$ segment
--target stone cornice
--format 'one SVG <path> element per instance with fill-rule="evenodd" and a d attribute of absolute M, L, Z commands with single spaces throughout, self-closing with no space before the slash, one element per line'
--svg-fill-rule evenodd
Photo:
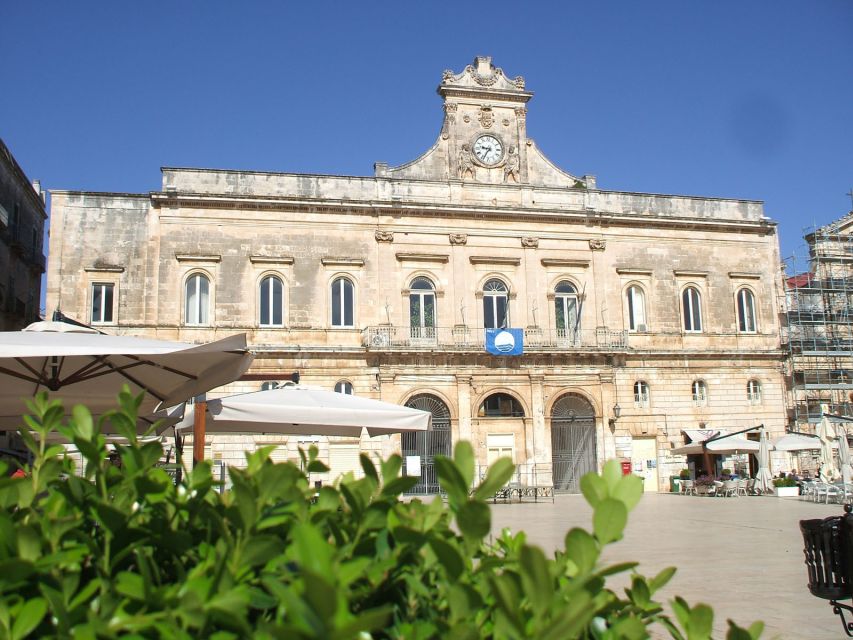
<path fill-rule="evenodd" d="M 254 264 L 277 264 L 292 265 L 295 259 L 291 256 L 274 256 L 252 255 L 249 258 L 250 262 Z"/>
<path fill-rule="evenodd" d="M 541 258 L 540 263 L 546 267 L 569 267 L 588 268 L 590 260 L 576 259 L 548 258 Z"/>
<path fill-rule="evenodd" d="M 346 257 L 325 257 L 321 259 L 321 263 L 325 266 L 364 267 L 364 259 Z"/>
<path fill-rule="evenodd" d="M 396 259 L 401 262 L 409 261 L 424 262 L 430 262 L 445 263 L 449 262 L 449 256 L 445 254 L 417 253 L 412 253 L 400 252 L 396 254 Z"/>
<path fill-rule="evenodd" d="M 729 272 L 728 274 L 730 278 L 735 279 L 753 279 L 758 280 L 762 278 L 762 274 L 753 272 Z"/>
<path fill-rule="evenodd" d="M 519 257 L 484 256 L 483 256 L 470 256 L 469 260 L 471 264 L 486 264 L 508 266 L 519 266 L 521 261 Z"/>
<path fill-rule="evenodd" d="M 211 263 L 209 262 L 217 263 L 221 262 L 221 254 L 181 254 L 175 253 L 175 259 L 179 262 L 202 262 Z"/>
<path fill-rule="evenodd" d="M 653 273 L 652 269 L 644 268 L 625 267 L 623 268 L 616 268 L 617 274 L 622 275 L 642 275 L 649 276 Z"/>

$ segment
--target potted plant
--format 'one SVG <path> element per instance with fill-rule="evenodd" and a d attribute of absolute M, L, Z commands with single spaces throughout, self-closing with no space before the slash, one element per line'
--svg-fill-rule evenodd
<path fill-rule="evenodd" d="M 799 495 L 799 487 L 797 481 L 793 478 L 788 477 L 784 478 L 775 478 L 773 481 L 774 486 L 778 497 L 795 497 Z"/>
<path fill-rule="evenodd" d="M 691 478 L 691 475 L 689 469 L 685 468 L 680 471 L 679 476 L 680 480 L 686 480 Z"/>

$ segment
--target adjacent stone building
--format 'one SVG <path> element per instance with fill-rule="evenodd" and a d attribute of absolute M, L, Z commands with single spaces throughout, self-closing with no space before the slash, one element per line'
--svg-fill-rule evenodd
<path fill-rule="evenodd" d="M 822 411 L 853 416 L 853 211 L 841 218 L 805 234 L 807 249 L 806 263 L 792 264 L 793 273 L 786 281 L 787 314 L 783 331 L 784 343 L 788 347 L 791 382 L 790 421 L 792 429 L 798 431 L 813 431 L 815 423 L 820 422 Z"/>
<path fill-rule="evenodd" d="M 396 168 L 377 162 L 373 176 L 364 177 L 180 168 L 163 168 L 162 191 L 142 194 L 53 191 L 47 305 L 114 332 L 194 342 L 245 331 L 258 356 L 249 375 L 221 392 L 257 390 L 301 373 L 302 382 L 433 411 L 432 433 L 354 442 L 317 440 L 335 472 L 356 466 L 358 448 L 420 456 L 423 492 L 436 488 L 430 459 L 459 439 L 472 440 L 481 464 L 505 454 L 519 464 L 520 481 L 576 492 L 579 476 L 614 456 L 630 460 L 649 490 L 668 487 L 668 476 L 684 467 L 685 459 L 669 452 L 684 441 L 683 431 L 703 428 L 736 430 L 762 424 L 777 434 L 784 430 L 785 414 L 779 320 L 782 285 L 776 228 L 757 201 L 606 191 L 590 176 L 573 175 L 555 166 L 526 132 L 527 104 L 532 97 L 522 77 L 510 77 L 481 56 L 459 73 L 446 71 L 438 87 L 444 113 L 437 142 L 417 159 Z M 248 439 L 220 437 L 209 442 L 211 457 L 239 464 L 244 446 L 285 440 L 281 455 L 291 455 L 305 439 L 258 436 Z"/>
<path fill-rule="evenodd" d="M 18 330 L 38 319 L 41 290 L 41 277 L 45 270 L 45 259 L 42 247 L 42 241 L 47 215 L 45 209 L 44 195 L 38 181 L 31 183 L 3 141 L 0 139 L 0 331 Z"/>

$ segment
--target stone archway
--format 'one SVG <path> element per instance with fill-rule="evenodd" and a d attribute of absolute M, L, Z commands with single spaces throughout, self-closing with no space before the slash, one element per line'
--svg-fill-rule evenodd
<path fill-rule="evenodd" d="M 401 444 L 404 475 L 407 470 L 406 456 L 420 456 L 420 481 L 407 493 L 414 494 L 438 494 L 440 489 L 434 463 L 434 456 L 439 455 L 451 456 L 452 451 L 450 417 L 450 412 L 447 406 L 442 400 L 431 394 L 419 394 L 412 397 L 406 402 L 405 406 L 431 412 L 432 416 L 431 429 L 425 432 L 402 433 Z"/>
<path fill-rule="evenodd" d="M 575 493 L 580 492 L 579 480 L 585 473 L 596 470 L 595 421 L 594 409 L 588 400 L 581 395 L 569 393 L 559 398 L 552 408 L 551 419 L 552 474 L 555 491 Z"/>

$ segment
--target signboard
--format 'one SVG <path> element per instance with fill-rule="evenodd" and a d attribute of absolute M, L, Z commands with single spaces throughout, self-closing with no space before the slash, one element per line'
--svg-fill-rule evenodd
<path fill-rule="evenodd" d="M 421 476 L 421 456 L 406 456 L 406 476 L 413 476 L 417 477 Z"/>
<path fill-rule="evenodd" d="M 511 355 L 522 355 L 523 351 L 523 329 L 486 329 L 485 346 L 487 352 L 496 355 L 510 356 Z"/>

